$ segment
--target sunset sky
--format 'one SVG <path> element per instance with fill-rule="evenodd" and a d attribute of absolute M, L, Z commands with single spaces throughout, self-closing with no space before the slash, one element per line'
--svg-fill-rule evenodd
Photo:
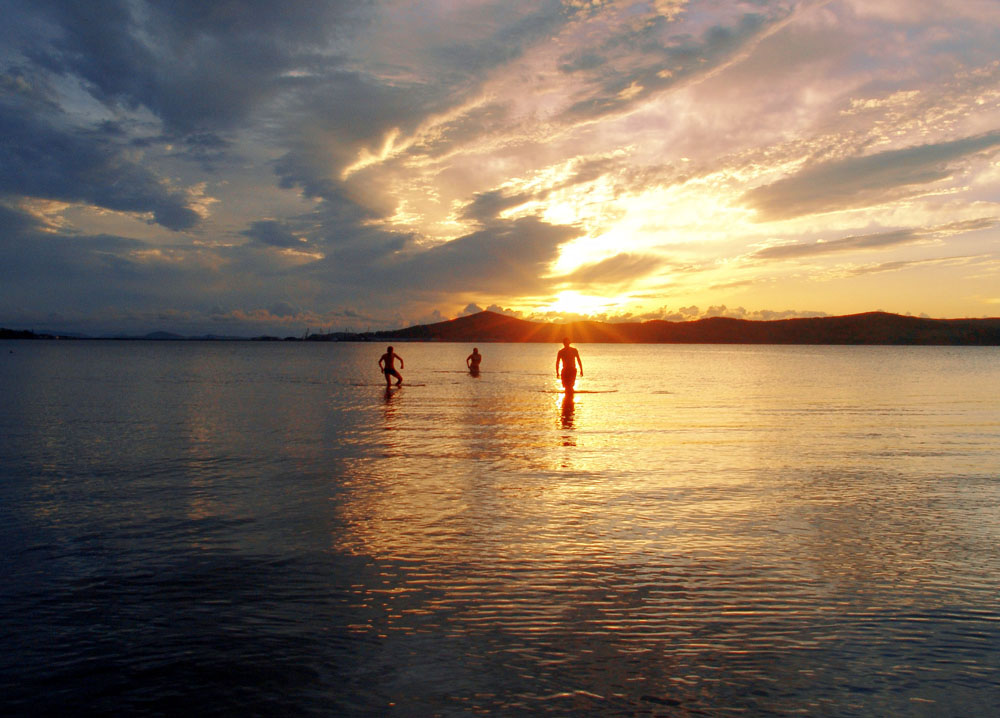
<path fill-rule="evenodd" d="M 331 1 L 0 0 L 0 327 L 90 333 L 165 331 L 247 335 L 395 328 L 491 308 L 537 319 L 584 314 L 604 319 L 688 319 L 721 314 L 757 319 L 883 311 L 939 317 L 1000 316 L 1000 3 L 995 0 L 753 0 Z"/>

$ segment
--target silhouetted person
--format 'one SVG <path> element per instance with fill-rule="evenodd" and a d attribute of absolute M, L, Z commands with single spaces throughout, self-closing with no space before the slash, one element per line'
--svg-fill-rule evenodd
<path fill-rule="evenodd" d="M 569 392 L 573 391 L 577 373 L 576 369 L 578 364 L 581 377 L 583 374 L 583 368 L 581 359 L 578 350 L 570 346 L 570 338 L 564 338 L 563 343 L 563 349 L 559 350 L 556 360 L 556 375 L 560 377 L 565 390 Z M 562 370 L 560 374 L 560 362 L 562 365 Z"/>
<path fill-rule="evenodd" d="M 479 374 L 480 364 L 482 360 L 482 355 L 479 353 L 478 348 L 474 348 L 471 353 L 467 358 L 467 366 L 472 374 Z"/>
<path fill-rule="evenodd" d="M 388 346 L 385 354 L 382 355 L 378 363 L 385 377 L 387 387 L 389 387 L 391 377 L 397 377 L 396 386 L 401 385 L 403 379 L 400 373 L 395 369 L 394 362 L 398 359 L 400 364 L 400 368 L 405 368 L 402 357 L 394 353 L 393 346 Z"/>

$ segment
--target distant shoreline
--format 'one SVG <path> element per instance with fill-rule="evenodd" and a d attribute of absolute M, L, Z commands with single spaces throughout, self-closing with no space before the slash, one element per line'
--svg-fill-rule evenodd
<path fill-rule="evenodd" d="M 0 329 L 0 339 L 45 340 L 187 341 L 342 342 L 380 342 L 387 341 L 487 343 L 556 343 L 566 336 L 578 343 L 691 344 L 895 345 L 1000 346 L 1000 318 L 968 319 L 929 319 L 878 312 L 840 316 L 756 321 L 718 317 L 685 322 L 654 321 L 623 323 L 584 321 L 561 323 L 534 322 L 487 311 L 446 321 L 394 330 L 355 333 L 341 332 L 281 338 L 273 336 L 243 337 L 209 335 L 185 336 L 164 332 L 155 332 L 140 336 L 95 337 L 38 333 L 24 330 Z"/>

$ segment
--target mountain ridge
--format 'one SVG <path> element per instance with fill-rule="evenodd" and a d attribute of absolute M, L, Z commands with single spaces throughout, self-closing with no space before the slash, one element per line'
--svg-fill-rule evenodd
<path fill-rule="evenodd" d="M 931 319 L 880 312 L 869 312 L 842 316 L 758 320 L 718 317 L 680 322 L 662 320 L 616 323 L 587 320 L 568 322 L 539 322 L 522 319 L 486 310 L 450 320 L 398 329 L 359 333 L 341 332 L 308 335 L 304 340 L 325 342 L 348 341 L 411 341 L 481 343 L 556 343 L 567 337 L 579 343 L 780 344 L 1000 346 L 1000 318 Z M 278 336 L 242 337 L 208 335 L 191 337 L 161 331 L 139 336 L 113 338 L 146 341 L 197 340 L 216 341 L 279 341 Z M 81 335 L 51 334 L 0 328 L 0 339 L 89 339 Z M 283 341 L 303 341 L 298 337 L 286 337 Z"/>
<path fill-rule="evenodd" d="M 972 319 L 930 319 L 879 312 L 873 312 L 829 317 L 795 318 L 765 321 L 718 317 L 682 322 L 655 320 L 640 322 L 611 323 L 588 320 L 561 323 L 535 322 L 488 311 L 435 323 L 350 336 L 365 340 L 465 342 L 534 342 L 555 343 L 568 336 L 575 343 L 707 343 L 730 344 L 822 344 L 967 345 L 1000 346 L 1000 318 Z M 324 334 L 309 338 L 322 341 Z"/>

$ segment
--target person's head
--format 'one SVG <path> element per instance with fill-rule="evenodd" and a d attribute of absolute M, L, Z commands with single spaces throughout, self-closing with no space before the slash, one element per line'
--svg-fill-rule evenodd
<path fill-rule="evenodd" d="M 474 347 L 472 351 L 473 354 L 477 354 L 479 349 Z"/>
<path fill-rule="evenodd" d="M 392 346 L 388 346 L 386 351 L 391 354 L 392 352 L 393 354 L 393 348 Z"/>
<path fill-rule="evenodd" d="M 567 337 L 562 340 L 564 347 L 569 347 L 570 343 L 571 343 L 570 339 Z"/>

